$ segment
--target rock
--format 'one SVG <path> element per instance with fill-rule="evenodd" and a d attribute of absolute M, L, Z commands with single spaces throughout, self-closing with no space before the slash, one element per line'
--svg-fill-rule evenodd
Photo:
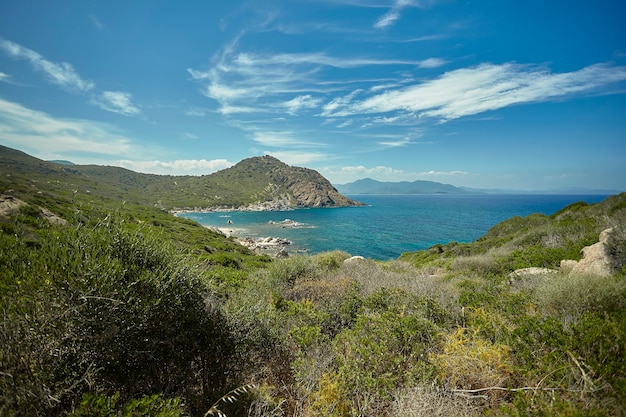
<path fill-rule="evenodd" d="M 345 263 L 350 263 L 363 261 L 367 260 L 362 256 L 353 256 L 349 258 L 348 258 L 343 261 L 345 265 Z"/>
<path fill-rule="evenodd" d="M 552 269 L 539 267 L 530 267 L 526 268 L 518 269 L 512 272 L 508 276 L 510 285 L 511 284 L 515 283 L 516 280 L 521 279 L 525 279 L 531 277 L 547 275 L 558 273 L 560 271 Z"/>
<path fill-rule="evenodd" d="M 65 225 L 68 224 L 66 220 L 56 215 L 47 209 L 42 207 L 40 207 L 41 212 L 43 217 L 44 218 L 51 224 L 61 225 Z"/>
<path fill-rule="evenodd" d="M 306 224 L 302 223 L 289 219 L 285 219 L 285 220 L 278 222 L 271 220 L 267 223 L 269 224 L 278 226 L 282 228 L 301 228 L 306 227 Z"/>
<path fill-rule="evenodd" d="M 606 250 L 606 244 L 613 229 L 609 228 L 601 232 L 599 236 L 599 242 L 581 249 L 582 257 L 580 261 L 568 260 L 561 261 L 561 269 L 569 273 L 588 274 L 603 276 L 611 275 L 613 271 L 611 259 Z"/>
<path fill-rule="evenodd" d="M 0 216 L 9 216 L 13 211 L 18 209 L 20 206 L 28 204 L 23 201 L 14 197 L 15 196 L 8 194 L 0 194 Z"/>

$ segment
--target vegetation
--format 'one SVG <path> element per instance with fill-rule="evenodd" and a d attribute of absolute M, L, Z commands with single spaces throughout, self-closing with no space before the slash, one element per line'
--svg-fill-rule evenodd
<path fill-rule="evenodd" d="M 387 262 L 348 259 L 350 255 L 341 251 L 276 260 L 256 255 L 223 236 L 140 201 L 142 194 L 123 203 L 112 196 L 68 192 L 49 176 L 46 185 L 16 174 L 1 185 L 14 190 L 9 198 L 16 206 L 0 216 L 0 416 L 469 416 L 623 416 L 626 401 L 626 193 L 593 205 L 575 204 L 549 216 L 535 215 L 503 221 L 474 243 L 440 245 Z M 514 269 L 535 266 L 557 269 L 561 259 L 578 259 L 582 248 L 597 241 L 600 231 L 613 226 L 607 246 L 615 274 L 604 277 L 559 272 L 512 277 Z"/>

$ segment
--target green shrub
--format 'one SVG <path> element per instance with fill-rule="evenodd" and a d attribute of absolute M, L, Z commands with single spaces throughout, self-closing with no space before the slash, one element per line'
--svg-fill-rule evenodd
<path fill-rule="evenodd" d="M 47 228 L 40 231 L 39 247 L 33 248 L 20 236 L 0 235 L 0 262 L 3 266 L 1 280 L 0 306 L 5 322 L 0 329 L 0 414 L 16 413 L 26 415 L 56 414 L 78 403 L 84 392 L 120 392 L 123 401 L 163 392 L 180 396 L 191 410 L 202 410 L 215 390 L 223 391 L 233 377 L 231 361 L 233 342 L 220 310 L 205 300 L 207 295 L 193 267 L 173 249 L 139 234 L 127 234 L 116 223 L 107 221 L 94 228 Z"/>
<path fill-rule="evenodd" d="M 426 368 L 426 354 L 434 345 L 437 328 L 432 322 L 418 316 L 389 311 L 359 316 L 353 328 L 344 330 L 332 341 L 337 354 L 337 380 L 341 391 L 346 398 L 351 398 L 355 407 L 367 397 L 377 402 L 390 400 L 396 389 L 425 376 L 423 372 Z"/>
<path fill-rule="evenodd" d="M 86 393 L 83 397 L 78 407 L 72 412 L 67 415 L 70 417 L 181 417 L 185 415 L 183 411 L 180 399 L 165 399 L 158 394 L 131 400 L 122 407 L 118 405 L 120 395 L 117 393 L 111 397 Z"/>
<path fill-rule="evenodd" d="M 607 276 L 603 277 L 583 274 L 554 274 L 542 280 L 534 291 L 534 295 L 539 309 L 549 314 L 554 314 L 574 319 L 587 311 L 596 312 L 614 312 L 626 308 L 626 277 L 620 276 Z"/>

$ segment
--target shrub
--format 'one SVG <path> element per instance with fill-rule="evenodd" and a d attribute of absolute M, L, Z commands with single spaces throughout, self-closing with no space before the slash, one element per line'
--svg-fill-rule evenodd
<path fill-rule="evenodd" d="M 607 276 L 603 277 L 583 274 L 555 274 L 547 277 L 539 283 L 534 293 L 538 308 L 548 314 L 555 314 L 570 320 L 574 320 L 586 311 L 599 312 L 613 312 L 626 308 L 626 278 L 619 276 Z"/>
<path fill-rule="evenodd" d="M 417 315 L 389 312 L 375 313 L 359 316 L 353 328 L 345 330 L 334 339 L 333 345 L 337 353 L 337 378 L 341 392 L 356 405 L 368 398 L 375 402 L 383 400 L 389 401 L 396 389 L 425 375 L 421 371 L 426 369 L 427 352 L 433 348 L 437 327 L 431 322 Z"/>
<path fill-rule="evenodd" d="M 67 415 L 71 417 L 177 417 L 185 416 L 180 399 L 166 399 L 157 394 L 137 399 L 131 400 L 122 407 L 118 406 L 119 396 L 119 392 L 110 397 L 85 393 L 78 407 L 72 412 Z"/>
<path fill-rule="evenodd" d="M 441 347 L 442 353 L 430 355 L 438 371 L 438 377 L 445 387 L 469 390 L 496 386 L 501 387 L 507 387 L 509 382 L 512 371 L 509 354 L 509 347 L 503 344 L 491 342 L 480 337 L 477 332 L 468 333 L 464 327 L 459 327 L 453 332 L 442 336 Z"/>
<path fill-rule="evenodd" d="M 29 415 L 56 414 L 78 403 L 84 392 L 120 393 L 122 402 L 162 392 L 180 396 L 191 410 L 201 410 L 216 390 L 223 391 L 233 376 L 231 359 L 233 342 L 220 310 L 206 301 L 206 293 L 193 267 L 172 249 L 143 235 L 124 232 L 117 223 L 106 221 L 93 228 L 47 228 L 40 231 L 40 248 L 32 248 L 19 236 L 0 235 L 0 261 L 4 266 L 1 279 L 0 307 L 5 322 L 0 331 L 0 410 L 2 414 L 15 413 Z"/>

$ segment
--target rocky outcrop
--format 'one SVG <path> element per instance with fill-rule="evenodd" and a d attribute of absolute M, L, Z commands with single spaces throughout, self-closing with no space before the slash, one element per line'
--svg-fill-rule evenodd
<path fill-rule="evenodd" d="M 0 216 L 9 216 L 12 212 L 16 210 L 21 206 L 26 204 L 25 202 L 9 194 L 0 194 Z"/>
<path fill-rule="evenodd" d="M 0 216 L 10 216 L 13 212 L 17 210 L 22 206 L 30 206 L 26 202 L 15 197 L 9 193 L 0 194 Z M 68 222 L 47 209 L 43 207 L 35 206 L 39 211 L 42 218 L 46 219 L 49 223 L 59 225 L 64 225 Z"/>
<path fill-rule="evenodd" d="M 581 249 L 582 257 L 580 261 L 570 260 L 562 260 L 560 266 L 562 271 L 568 273 L 576 273 L 597 275 L 604 276 L 609 275 L 613 273 L 613 262 L 606 249 L 606 244 L 613 230 L 612 227 L 601 232 L 599 238 L 599 242 Z"/>

